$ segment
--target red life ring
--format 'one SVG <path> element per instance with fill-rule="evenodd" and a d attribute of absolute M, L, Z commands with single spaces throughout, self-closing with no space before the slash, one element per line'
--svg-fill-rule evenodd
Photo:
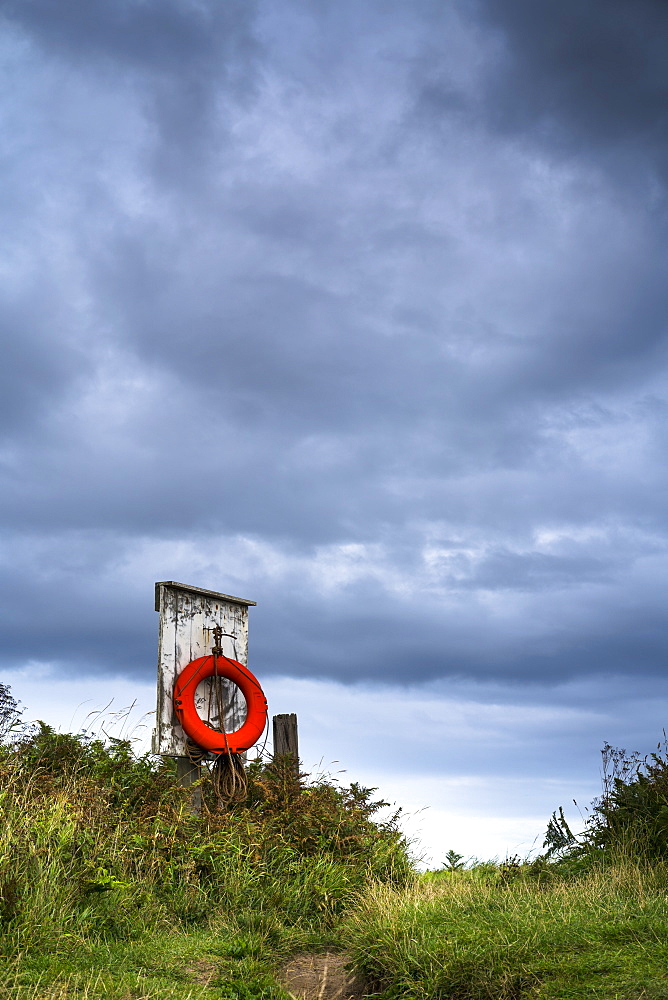
<path fill-rule="evenodd" d="M 178 676 L 174 689 L 174 706 L 180 723 L 187 736 L 200 747 L 212 753 L 237 753 L 247 750 L 257 742 L 265 729 L 267 718 L 267 702 L 260 684 L 250 670 L 239 662 L 222 655 L 209 654 L 191 661 Z M 201 681 L 214 675 L 224 677 L 235 683 L 241 690 L 246 700 L 247 714 L 245 722 L 237 731 L 225 734 L 215 730 L 205 723 L 198 715 L 194 700 L 197 687 Z"/>

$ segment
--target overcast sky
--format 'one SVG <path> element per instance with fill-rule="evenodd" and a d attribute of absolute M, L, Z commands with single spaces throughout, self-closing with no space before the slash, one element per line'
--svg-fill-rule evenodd
<path fill-rule="evenodd" d="M 0 275 L 3 354 L 1 377 L 2 631 L 0 675 L 32 711 L 61 722 L 82 691 L 95 702 L 135 697 L 151 705 L 157 629 L 152 582 L 172 579 L 257 600 L 250 614 L 250 665 L 267 685 L 274 711 L 298 710 L 306 763 L 337 758 L 351 777 L 374 782 L 411 809 L 429 805 L 424 836 L 430 852 L 502 853 L 541 835 L 553 807 L 596 794 L 601 741 L 648 750 L 666 722 L 667 362 L 668 6 L 660 0 L 139 0 L 0 0 L 1 93 Z"/>

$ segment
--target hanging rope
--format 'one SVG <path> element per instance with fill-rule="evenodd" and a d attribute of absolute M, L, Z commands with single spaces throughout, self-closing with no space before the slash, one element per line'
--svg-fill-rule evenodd
<path fill-rule="evenodd" d="M 209 756 L 206 749 L 189 737 L 186 740 L 186 753 L 193 763 L 199 765 L 206 763 L 210 773 L 213 791 L 221 807 L 243 800 L 247 797 L 248 783 L 243 756 L 230 747 L 226 724 L 226 715 L 231 715 L 231 725 L 235 725 L 238 706 L 238 687 L 223 672 L 223 664 L 232 662 L 221 652 L 222 629 L 217 626 L 214 632 L 214 645 L 208 660 L 214 671 L 209 673 L 211 683 L 207 706 L 206 724 L 209 730 L 220 733 L 221 739 L 219 747 L 215 748 L 215 758 L 213 762 L 205 759 Z M 189 685 L 196 685 L 201 675 L 199 667 L 180 689 L 181 697 Z M 259 689 L 259 685 L 251 673 L 234 660 L 234 666 L 243 670 L 243 680 L 252 678 Z M 231 683 L 231 690 L 226 689 Z"/>
<path fill-rule="evenodd" d="M 215 670 L 212 682 L 214 687 L 213 696 L 209 701 L 209 712 L 212 702 L 215 698 L 218 725 L 223 736 L 226 752 L 222 754 L 218 754 L 211 769 L 211 776 L 215 794 L 222 804 L 226 805 L 246 799 L 248 788 L 248 782 L 243 759 L 241 754 L 230 752 L 225 724 L 226 707 L 225 700 L 225 678 L 218 675 L 218 655 L 222 655 L 222 650 L 214 648 Z M 232 700 L 236 700 L 235 694 Z M 232 711 L 235 706 L 231 705 Z"/>
<path fill-rule="evenodd" d="M 185 743 L 187 756 L 193 764 L 200 765 L 206 756 L 206 751 L 201 748 L 188 737 Z"/>
<path fill-rule="evenodd" d="M 221 803 L 226 805 L 245 800 L 248 792 L 248 780 L 242 755 L 237 753 L 217 754 L 211 769 L 211 775 L 214 792 Z"/>

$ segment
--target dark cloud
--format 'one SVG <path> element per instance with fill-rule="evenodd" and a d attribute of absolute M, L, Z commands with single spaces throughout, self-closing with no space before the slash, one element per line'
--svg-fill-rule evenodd
<path fill-rule="evenodd" d="M 75 673 L 121 671 L 144 679 L 153 671 L 152 581 L 175 578 L 257 598 L 251 645 L 258 669 L 267 673 L 400 683 L 463 677 L 553 690 L 556 680 L 584 676 L 657 677 L 666 654 L 657 589 L 665 569 L 665 237 L 646 170 L 663 170 L 665 12 L 656 4 L 459 4 L 324 4 L 315 11 L 296 3 L 115 3 L 56 5 L 38 1 L 4 5 L 4 44 L 17 83 L 4 109 L 11 145 L 0 203 L 8 250 L 2 262 L 5 349 L 1 510 L 5 526 L 3 658 L 8 667 L 36 658 Z"/>
<path fill-rule="evenodd" d="M 668 146 L 668 71 L 665 54 L 668 38 L 668 8 L 659 0 L 597 0 L 584 4 L 573 0 L 563 3 L 534 4 L 529 0 L 504 0 L 500 3 L 482 1 L 476 8 L 498 32 L 497 57 L 489 67 L 486 103 L 489 119 L 496 127 L 562 146 L 574 156 L 615 152 L 627 161 L 635 154 L 647 160 L 649 166 L 657 169 L 665 180 Z"/>
<path fill-rule="evenodd" d="M 132 0 L 83 4 L 75 0 L 63 3 L 40 0 L 19 3 L 7 0 L 0 5 L 6 26 L 17 31 L 19 40 L 28 39 L 53 68 L 53 76 L 78 74 L 77 94 L 66 109 L 76 128 L 77 106 L 86 104 L 86 88 L 132 92 L 139 107 L 144 111 L 151 141 L 146 152 L 145 170 L 169 189 L 190 185 L 206 186 L 214 146 L 226 145 L 237 104 L 250 99 L 255 90 L 259 42 L 253 28 L 256 3 L 236 0 L 221 5 L 210 2 L 140 2 Z M 134 123 L 119 119 L 107 136 L 109 144 L 125 140 Z M 45 103 L 53 104 L 53 95 L 44 94 Z"/>
<path fill-rule="evenodd" d="M 51 0 L 3 0 L 0 10 L 11 24 L 19 25 L 52 55 L 57 55 L 75 63 L 91 63 L 98 68 L 101 59 L 116 69 L 129 65 L 142 73 L 155 72 L 178 76 L 195 67 L 198 74 L 210 73 L 224 64 L 231 52 L 235 60 L 256 48 L 251 29 L 256 4 L 233 0 L 221 6 L 210 2 L 194 2 L 123 0 L 117 3 L 107 0 L 91 5 L 72 0 L 56 3 Z"/>

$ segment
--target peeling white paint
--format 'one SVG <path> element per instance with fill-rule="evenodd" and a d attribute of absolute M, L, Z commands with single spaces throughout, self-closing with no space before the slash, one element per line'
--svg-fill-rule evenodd
<path fill-rule="evenodd" d="M 156 610 L 160 612 L 158 661 L 156 727 L 153 733 L 152 748 L 154 753 L 175 756 L 187 756 L 185 735 L 177 719 L 173 704 L 173 691 L 176 678 L 189 662 L 210 652 L 214 644 L 214 627 L 220 626 L 223 633 L 221 644 L 224 654 L 246 665 L 248 646 L 248 609 L 254 602 L 173 582 L 156 582 Z M 224 707 L 224 727 L 227 732 L 235 731 L 244 723 L 246 711 L 245 700 L 238 687 L 231 682 L 209 678 L 198 686 L 195 698 L 198 714 L 215 728 L 220 728 L 217 701 L 214 696 L 214 683 L 222 684 Z"/>

